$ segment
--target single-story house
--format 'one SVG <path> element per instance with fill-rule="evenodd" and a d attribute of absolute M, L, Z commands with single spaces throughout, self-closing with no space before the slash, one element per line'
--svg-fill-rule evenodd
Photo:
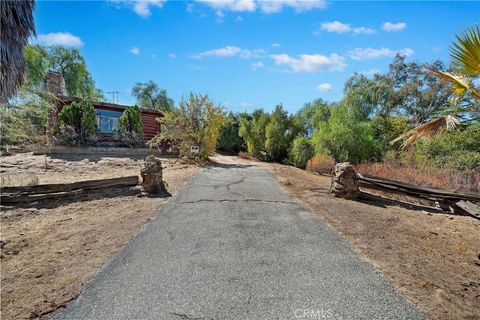
<path fill-rule="evenodd" d="M 91 101 L 92 104 L 96 112 L 97 125 L 100 133 L 100 137 L 101 141 L 110 142 L 114 142 L 114 136 L 118 129 L 118 118 L 122 115 L 123 111 L 129 106 L 104 102 L 99 102 Z M 143 138 L 145 142 L 152 138 L 161 131 L 161 124 L 155 119 L 158 117 L 163 117 L 161 111 L 141 109 L 141 119 L 144 127 Z M 65 106 L 75 102 L 81 101 L 81 99 L 79 98 L 57 95 L 57 99 L 58 112 Z"/>
<path fill-rule="evenodd" d="M 100 132 L 100 141 L 112 143 L 116 142 L 115 137 L 118 127 L 118 119 L 128 106 L 105 102 L 99 102 L 91 101 L 92 104 L 96 111 L 97 124 Z M 46 83 L 47 89 L 56 96 L 56 107 L 49 113 L 47 125 L 47 139 L 52 137 L 52 132 L 59 112 L 66 106 L 74 102 L 83 100 L 76 97 L 70 97 L 65 95 L 65 83 L 61 74 L 57 72 L 49 72 L 47 76 Z M 143 139 L 145 143 L 161 131 L 161 124 L 155 119 L 164 116 L 160 111 L 141 109 L 141 119 L 144 126 Z"/>

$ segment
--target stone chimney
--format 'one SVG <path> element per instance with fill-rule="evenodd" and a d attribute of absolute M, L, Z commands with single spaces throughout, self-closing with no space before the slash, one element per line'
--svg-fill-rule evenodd
<path fill-rule="evenodd" d="M 65 95 L 66 93 L 65 85 L 65 81 L 61 73 L 56 71 L 50 71 L 47 73 L 46 80 L 46 86 L 47 90 L 55 95 Z"/>

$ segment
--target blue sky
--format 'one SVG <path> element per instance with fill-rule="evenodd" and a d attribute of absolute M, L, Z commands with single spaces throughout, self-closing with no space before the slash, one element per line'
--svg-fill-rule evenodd
<path fill-rule="evenodd" d="M 148 0 L 144 1 L 38 1 L 35 16 L 38 37 L 36 41 L 45 44 L 59 44 L 80 49 L 99 88 L 105 92 L 119 91 L 119 103 L 132 104 L 136 101 L 129 94 L 134 83 L 155 80 L 177 102 L 189 92 L 208 93 L 214 101 L 233 111 L 252 111 L 259 106 L 269 111 L 280 102 L 291 112 L 298 110 L 304 103 L 320 97 L 333 102 L 341 99 L 344 81 L 354 72 L 372 73 L 386 70 L 395 52 L 402 52 L 412 61 L 425 62 L 440 59 L 448 62 L 448 48 L 456 33 L 479 21 L 480 2 L 382 2 L 378 1 L 362 2 L 343 1 L 339 2 L 286 0 L 269 1 L 247 0 L 205 0 L 190 2 L 165 0 Z"/>

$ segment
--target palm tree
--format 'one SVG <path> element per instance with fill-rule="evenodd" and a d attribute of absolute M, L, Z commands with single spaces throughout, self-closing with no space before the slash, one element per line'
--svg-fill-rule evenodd
<path fill-rule="evenodd" d="M 480 29 L 478 25 L 468 28 L 461 36 L 455 35 L 457 42 L 453 42 L 453 46 L 450 49 L 450 55 L 452 59 L 452 72 L 441 71 L 427 66 L 428 71 L 451 85 L 454 109 L 448 111 L 452 114 L 449 114 L 421 125 L 411 130 L 395 139 L 390 142 L 392 144 L 405 139 L 403 143 L 404 148 L 409 146 L 419 139 L 426 136 L 434 136 L 446 129 L 450 129 L 456 127 L 460 122 L 458 118 L 458 114 L 472 114 L 475 112 L 480 112 L 480 89 L 476 83 L 480 75 Z M 472 99 L 474 104 L 470 104 L 465 108 L 457 105 L 468 94 Z M 471 116 L 468 120 L 473 120 Z"/>
<path fill-rule="evenodd" d="M 16 94 L 17 90 L 23 83 L 26 66 L 23 56 L 23 48 L 27 43 L 30 36 L 35 35 L 35 30 L 33 13 L 35 6 L 34 0 L 2 0 L 0 3 L 0 42 L 0 103 L 5 102 Z"/>

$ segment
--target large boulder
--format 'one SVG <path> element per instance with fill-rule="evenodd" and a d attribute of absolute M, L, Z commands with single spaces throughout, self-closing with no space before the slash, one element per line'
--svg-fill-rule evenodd
<path fill-rule="evenodd" d="M 345 198 L 354 198 L 358 195 L 359 191 L 359 185 L 357 175 L 353 166 L 349 162 L 337 163 L 332 170 L 332 175 L 330 192 L 334 194 L 335 196 Z"/>
<path fill-rule="evenodd" d="M 145 167 L 141 169 L 142 185 L 144 192 L 151 194 L 157 194 L 166 191 L 165 184 L 163 181 L 162 166 L 161 160 L 153 155 L 150 155 L 145 158 Z"/>

